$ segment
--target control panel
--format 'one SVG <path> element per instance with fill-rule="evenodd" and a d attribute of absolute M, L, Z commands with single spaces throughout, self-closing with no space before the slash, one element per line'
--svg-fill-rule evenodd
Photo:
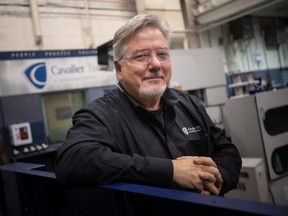
<path fill-rule="evenodd" d="M 18 157 L 16 156 L 20 156 L 27 155 L 33 153 L 44 151 L 48 148 L 48 145 L 44 143 L 41 144 L 33 145 L 26 146 L 21 148 L 14 148 L 13 151 L 13 156 Z"/>
<path fill-rule="evenodd" d="M 31 126 L 29 122 L 22 122 L 20 123 L 16 123 L 9 126 L 9 128 L 11 143 L 13 147 L 12 153 L 14 157 L 22 156 L 32 154 L 30 153 L 35 153 L 43 151 L 47 149 L 48 145 L 44 143 L 40 144 L 37 144 L 33 143 L 33 138 L 32 133 Z"/>
<path fill-rule="evenodd" d="M 31 144 L 33 141 L 30 124 L 29 122 L 25 122 L 21 123 L 18 123 L 10 125 L 9 129 L 10 133 L 11 143 L 12 145 L 17 146 Z"/>

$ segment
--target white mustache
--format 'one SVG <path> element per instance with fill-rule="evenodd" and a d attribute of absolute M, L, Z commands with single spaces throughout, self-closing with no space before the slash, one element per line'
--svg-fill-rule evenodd
<path fill-rule="evenodd" d="M 158 71 L 156 72 L 150 73 L 149 75 L 145 76 L 144 75 L 144 79 L 159 78 L 163 78 L 164 76 L 163 72 L 162 71 Z"/>

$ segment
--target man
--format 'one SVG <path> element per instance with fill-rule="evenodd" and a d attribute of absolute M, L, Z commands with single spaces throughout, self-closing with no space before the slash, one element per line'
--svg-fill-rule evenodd
<path fill-rule="evenodd" d="M 118 81 L 118 87 L 100 98 L 87 105 L 73 115 L 73 125 L 69 130 L 57 159 L 55 172 L 59 182 L 72 187 L 94 186 L 117 181 L 131 182 L 196 191 L 205 194 L 221 195 L 234 188 L 238 183 L 241 164 L 241 158 L 235 146 L 226 139 L 221 130 L 214 125 L 198 99 L 184 91 L 168 88 L 172 73 L 169 51 L 170 27 L 157 17 L 152 15 L 136 15 L 115 33 L 113 47 L 115 55 L 114 62 Z"/>

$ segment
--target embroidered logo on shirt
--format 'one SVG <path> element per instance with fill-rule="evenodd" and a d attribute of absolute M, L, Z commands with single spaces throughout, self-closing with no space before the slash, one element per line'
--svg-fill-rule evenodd
<path fill-rule="evenodd" d="M 182 130 L 187 136 L 189 133 L 193 133 L 201 131 L 202 129 L 200 125 L 193 127 L 183 127 Z"/>

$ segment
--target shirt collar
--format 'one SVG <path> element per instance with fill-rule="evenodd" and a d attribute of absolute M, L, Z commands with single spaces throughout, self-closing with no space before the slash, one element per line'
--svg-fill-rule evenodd
<path fill-rule="evenodd" d="M 168 87 L 165 91 L 162 97 L 161 98 L 161 102 L 166 104 L 169 105 L 174 106 L 179 100 L 179 99 L 175 93 L 174 90 Z M 118 81 L 118 86 L 117 84 L 118 89 L 126 95 L 131 103 L 136 107 L 143 107 L 133 99 L 125 89 L 123 85 L 119 82 Z"/>

